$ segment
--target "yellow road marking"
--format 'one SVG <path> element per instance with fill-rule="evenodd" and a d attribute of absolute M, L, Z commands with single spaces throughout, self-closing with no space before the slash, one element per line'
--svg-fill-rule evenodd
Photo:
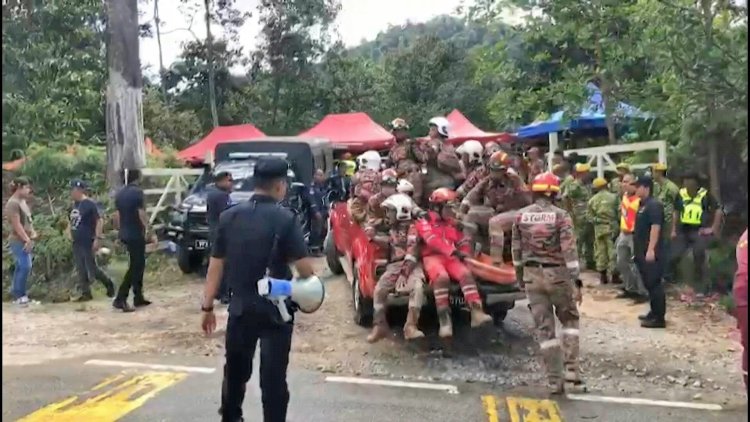
<path fill-rule="evenodd" d="M 558 405 L 555 401 L 547 400 L 539 400 L 527 398 L 511 397 L 507 397 L 506 401 L 511 422 L 563 422 Z"/>
<path fill-rule="evenodd" d="M 499 422 L 499 419 L 497 411 L 497 403 L 495 397 L 490 395 L 482 396 L 482 401 L 484 408 L 488 418 L 488 422 Z"/>
<path fill-rule="evenodd" d="M 19 420 L 18 422 L 80 422 L 85 421 L 114 422 L 141 406 L 147 401 L 155 396 L 161 391 L 181 381 L 187 377 L 187 373 L 161 372 L 152 372 L 135 376 L 125 379 L 124 375 L 111 377 L 94 387 L 92 391 L 101 390 L 105 387 L 108 387 L 106 391 L 88 399 L 84 399 L 74 396 L 47 406 Z"/>

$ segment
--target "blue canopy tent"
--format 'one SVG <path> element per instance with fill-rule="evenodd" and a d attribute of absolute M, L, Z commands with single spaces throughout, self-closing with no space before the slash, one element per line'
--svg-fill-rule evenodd
<path fill-rule="evenodd" d="M 581 109 L 579 115 L 571 119 L 565 119 L 564 111 L 559 111 L 553 114 L 548 120 L 538 121 L 520 128 L 516 135 L 519 140 L 538 138 L 545 136 L 549 138 L 549 152 L 558 149 L 558 132 L 570 130 L 599 130 L 606 129 L 606 125 L 603 101 L 600 89 L 592 83 L 588 83 L 586 88 L 590 93 L 587 103 Z M 619 102 L 614 113 L 618 118 L 631 119 L 651 119 L 653 115 L 643 112 L 637 108 L 623 102 Z M 549 158 L 551 166 L 551 153 Z"/>
<path fill-rule="evenodd" d="M 606 129 L 604 107 L 601 92 L 597 86 L 590 82 L 587 87 L 590 93 L 588 101 L 582 108 L 578 116 L 568 120 L 564 119 L 564 111 L 559 111 L 553 114 L 548 120 L 535 122 L 520 128 L 517 133 L 517 137 L 523 139 L 536 138 L 553 133 L 569 130 L 594 129 Z M 615 112 L 618 117 L 629 119 L 634 118 L 647 119 L 652 117 L 650 113 L 644 113 L 636 107 L 630 105 L 623 102 L 619 102 Z"/>

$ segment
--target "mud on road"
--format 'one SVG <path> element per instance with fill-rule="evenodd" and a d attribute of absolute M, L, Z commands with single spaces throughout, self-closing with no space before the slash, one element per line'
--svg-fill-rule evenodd
<path fill-rule="evenodd" d="M 720 311 L 707 313 L 690 310 L 678 303 L 669 303 L 668 330 L 645 330 L 638 326 L 637 317 L 645 308 L 614 299 L 615 290 L 588 286 L 582 308 L 581 366 L 590 389 L 600 394 L 682 400 L 701 400 L 726 404 L 745 403 L 745 398 L 739 365 L 740 348 L 732 318 Z M 524 302 L 510 312 L 503 327 L 487 327 L 470 331 L 464 317 L 451 344 L 444 345 L 434 339 L 435 325 L 425 327 L 429 338 L 414 344 L 404 342 L 396 326 L 392 340 L 384 340 L 374 345 L 366 344 L 367 329 L 354 325 L 349 284 L 344 278 L 332 276 L 321 259 L 319 266 L 328 290 L 326 301 L 316 314 L 298 316 L 293 346 L 292 365 L 332 374 L 371 376 L 426 381 L 487 383 L 503 390 L 541 383 L 543 373 L 532 336 L 532 322 Z M 197 355 L 222 357 L 223 352 L 223 326 L 227 310 L 219 309 L 220 330 L 209 340 L 200 332 L 199 302 L 202 294 L 202 280 L 196 277 L 183 276 L 173 267 L 162 270 L 160 277 L 174 280 L 167 287 L 146 289 L 154 305 L 131 314 L 115 313 L 107 300 L 99 300 L 83 305 L 69 304 L 42 305 L 26 308 L 15 308 L 7 304 L 3 306 L 3 365 L 33 364 L 56 359 L 111 354 L 143 353 L 169 355 Z M 585 279 L 586 284 L 594 285 L 596 281 Z"/>

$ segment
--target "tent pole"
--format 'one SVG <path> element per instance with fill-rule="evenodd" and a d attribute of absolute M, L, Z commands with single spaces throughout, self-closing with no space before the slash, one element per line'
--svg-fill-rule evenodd
<path fill-rule="evenodd" d="M 549 143 L 548 148 L 549 146 L 548 153 L 548 167 L 551 171 L 553 165 L 552 160 L 555 152 L 558 148 L 558 132 L 550 132 L 548 135 Z"/>

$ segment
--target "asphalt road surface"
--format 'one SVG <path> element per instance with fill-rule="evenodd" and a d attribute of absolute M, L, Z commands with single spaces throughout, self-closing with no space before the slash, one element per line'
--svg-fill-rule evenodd
<path fill-rule="evenodd" d="M 219 420 L 217 412 L 221 379 L 221 361 L 216 358 L 184 358 L 177 356 L 103 356 L 98 359 L 56 361 L 34 366 L 3 367 L 2 421 L 59 422 L 111 422 L 206 421 Z M 413 385 L 391 381 L 389 385 L 377 385 L 382 380 L 361 378 L 334 378 L 320 373 L 295 370 L 289 374 L 291 401 L 288 421 L 295 422 L 436 421 L 455 422 L 475 421 L 550 422 L 592 421 L 597 422 L 657 421 L 704 422 L 747 422 L 747 407 L 739 409 L 704 410 L 649 404 L 590 402 L 561 398 L 553 401 L 532 390 L 498 391 L 479 383 L 450 385 L 417 383 Z M 254 377 L 245 402 L 245 416 L 248 421 L 262 421 L 259 405 L 261 395 Z M 606 400 L 595 396 L 587 397 L 597 400 Z"/>

